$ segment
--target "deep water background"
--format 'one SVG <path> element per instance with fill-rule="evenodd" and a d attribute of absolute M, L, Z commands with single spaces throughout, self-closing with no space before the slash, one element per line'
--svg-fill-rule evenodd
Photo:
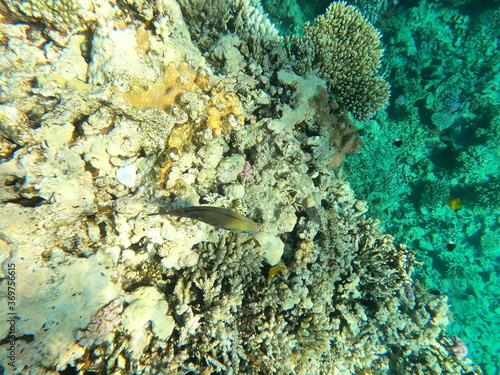
<path fill-rule="evenodd" d="M 500 374 L 500 91 L 500 2 L 495 0 L 481 1 L 456 0 L 434 1 L 354 0 L 364 13 L 382 32 L 385 51 L 384 74 L 392 86 L 390 104 L 372 120 L 357 124 L 363 137 L 364 146 L 359 153 L 348 158 L 343 172 L 359 198 L 369 202 L 371 217 L 380 219 L 389 233 L 415 250 L 422 265 L 416 272 L 416 278 L 428 288 L 449 296 L 452 312 L 452 322 L 448 329 L 467 344 L 470 357 L 489 375 Z M 330 2 L 297 0 L 279 1 L 261 0 L 265 9 L 284 34 L 300 33 L 303 23 L 324 12 Z M 462 208 L 454 209 L 445 202 L 451 199 L 460 199 Z"/>

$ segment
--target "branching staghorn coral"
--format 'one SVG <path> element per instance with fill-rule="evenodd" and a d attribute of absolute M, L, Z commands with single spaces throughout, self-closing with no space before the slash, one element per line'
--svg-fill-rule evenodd
<path fill-rule="evenodd" d="M 320 15 L 311 23 L 306 23 L 303 37 L 296 36 L 289 38 L 289 50 L 296 60 L 294 65 L 303 74 L 312 72 L 324 79 L 329 81 L 332 87 L 332 93 L 338 97 L 339 103 L 350 111 L 357 120 L 367 120 L 387 104 L 389 97 L 389 85 L 378 73 L 380 69 L 383 50 L 380 45 L 381 34 L 365 19 L 357 8 L 344 1 L 332 3 L 327 9 L 324 15 Z"/>

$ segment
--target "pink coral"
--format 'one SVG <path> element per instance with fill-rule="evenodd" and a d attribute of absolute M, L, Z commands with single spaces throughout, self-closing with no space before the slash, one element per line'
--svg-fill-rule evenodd
<path fill-rule="evenodd" d="M 244 169 L 243 170 L 238 176 L 239 180 L 242 181 L 244 180 L 249 181 L 254 181 L 255 177 L 253 173 L 254 172 L 252 167 L 249 161 L 245 161 Z"/>
<path fill-rule="evenodd" d="M 461 340 L 458 336 L 452 336 L 451 338 L 454 344 L 451 348 L 455 354 L 458 359 L 464 359 L 468 354 L 468 350 L 466 345 Z"/>

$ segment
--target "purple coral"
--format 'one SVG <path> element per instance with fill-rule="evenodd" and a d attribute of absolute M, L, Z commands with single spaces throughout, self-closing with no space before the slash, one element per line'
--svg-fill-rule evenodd
<path fill-rule="evenodd" d="M 238 176 L 239 180 L 242 181 L 246 180 L 247 181 L 254 181 L 255 177 L 253 173 L 254 172 L 252 167 L 249 161 L 245 161 L 245 164 L 243 170 Z"/>
<path fill-rule="evenodd" d="M 468 354 L 468 350 L 466 345 L 461 340 L 458 336 L 452 336 L 451 338 L 453 342 L 453 346 L 451 346 L 452 351 L 453 351 L 458 359 L 464 359 Z"/>
<path fill-rule="evenodd" d="M 404 291 L 406 296 L 408 300 L 413 300 L 415 299 L 415 295 L 411 284 L 410 282 L 406 282 L 402 285 L 404 286 Z"/>

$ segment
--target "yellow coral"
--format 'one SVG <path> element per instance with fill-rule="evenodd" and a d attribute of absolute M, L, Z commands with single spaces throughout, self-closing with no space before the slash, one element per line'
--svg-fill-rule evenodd
<path fill-rule="evenodd" d="M 134 87 L 131 92 L 122 94 L 131 104 L 140 109 L 157 108 L 167 110 L 173 107 L 180 94 L 186 91 L 194 91 L 198 87 L 196 80 L 197 75 L 195 71 L 190 68 L 187 62 L 182 62 L 177 65 L 173 63 L 168 64 L 165 70 L 163 81 L 158 83 L 154 83 L 145 90 L 139 87 Z"/>

